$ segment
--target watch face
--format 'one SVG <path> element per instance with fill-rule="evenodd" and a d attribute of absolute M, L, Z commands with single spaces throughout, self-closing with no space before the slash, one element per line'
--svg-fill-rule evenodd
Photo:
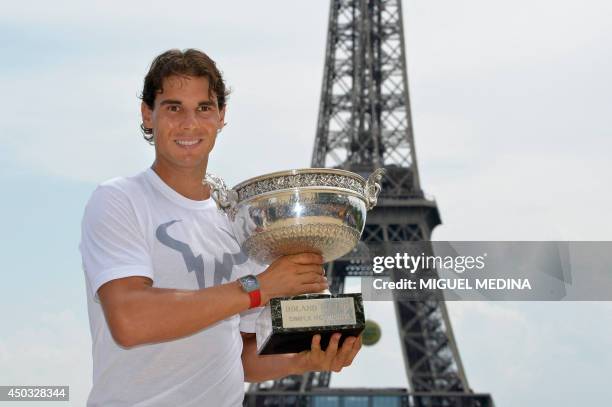
<path fill-rule="evenodd" d="M 254 276 L 250 275 L 243 277 L 240 280 L 240 281 L 245 291 L 250 292 L 258 289 L 259 285 L 257 280 Z"/>

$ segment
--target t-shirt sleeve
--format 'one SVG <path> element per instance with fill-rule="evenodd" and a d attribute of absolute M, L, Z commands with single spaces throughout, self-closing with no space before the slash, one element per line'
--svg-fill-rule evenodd
<path fill-rule="evenodd" d="M 259 315 L 264 308 L 265 307 L 259 307 L 250 309 L 240 313 L 240 321 L 239 328 L 241 332 L 250 333 L 254 333 L 256 320 Z M 249 274 L 257 275 L 265 270 L 267 266 L 261 266 L 256 264 L 250 260 L 248 260 L 249 264 Z"/>
<path fill-rule="evenodd" d="M 94 192 L 86 207 L 82 223 L 82 234 L 79 248 L 81 252 L 83 267 L 93 295 L 97 300 L 97 290 L 105 283 L 115 279 L 133 276 L 144 276 L 153 280 L 153 271 L 151 258 L 143 232 L 139 226 L 134 208 L 125 192 L 111 186 L 100 186 Z"/>
<path fill-rule="evenodd" d="M 257 307 L 240 313 L 240 322 L 239 327 L 241 332 L 250 333 L 255 333 L 256 320 L 259 315 L 264 308 L 265 307 Z"/>

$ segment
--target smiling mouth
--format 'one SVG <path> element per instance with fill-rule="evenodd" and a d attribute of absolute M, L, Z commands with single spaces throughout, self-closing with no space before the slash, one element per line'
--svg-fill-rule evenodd
<path fill-rule="evenodd" d="M 202 141 L 202 139 L 197 139 L 195 140 L 175 140 L 174 142 L 178 145 L 186 148 L 193 147 L 201 143 Z"/>

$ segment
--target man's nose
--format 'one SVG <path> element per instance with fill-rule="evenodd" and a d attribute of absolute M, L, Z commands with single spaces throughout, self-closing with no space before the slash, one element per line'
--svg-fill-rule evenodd
<path fill-rule="evenodd" d="M 195 129 L 197 126 L 197 120 L 196 113 L 187 111 L 184 114 L 182 119 L 183 119 L 181 124 L 183 129 L 189 130 L 190 129 Z"/>

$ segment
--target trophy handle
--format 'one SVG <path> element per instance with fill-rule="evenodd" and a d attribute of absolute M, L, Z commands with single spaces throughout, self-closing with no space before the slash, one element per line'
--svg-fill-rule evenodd
<path fill-rule="evenodd" d="M 228 216 L 233 217 L 238 199 L 237 192 L 232 189 L 229 189 L 221 178 L 212 174 L 206 173 L 202 183 L 205 185 L 209 185 L 211 189 L 211 195 L 220 209 L 224 211 Z"/>
<path fill-rule="evenodd" d="M 364 194 L 366 198 L 366 202 L 367 210 L 371 210 L 372 208 L 376 206 L 379 193 L 381 189 L 381 180 L 385 173 L 385 168 L 378 168 L 369 176 L 366 182 L 364 189 Z"/>

